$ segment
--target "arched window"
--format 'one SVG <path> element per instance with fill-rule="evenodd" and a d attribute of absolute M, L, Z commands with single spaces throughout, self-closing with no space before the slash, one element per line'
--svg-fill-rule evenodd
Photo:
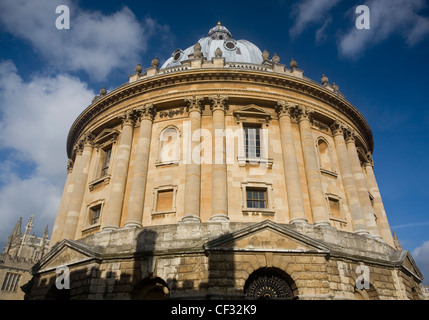
<path fill-rule="evenodd" d="M 160 138 L 160 162 L 163 164 L 169 164 L 178 163 L 180 159 L 180 135 L 177 129 L 173 127 L 168 127 L 161 133 Z"/>

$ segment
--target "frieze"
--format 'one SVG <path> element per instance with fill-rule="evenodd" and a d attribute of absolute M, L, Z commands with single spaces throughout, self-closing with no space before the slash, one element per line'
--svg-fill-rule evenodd
<path fill-rule="evenodd" d="M 185 107 L 179 107 L 181 108 L 177 108 L 166 110 L 160 111 L 159 114 L 160 118 L 172 118 L 176 116 L 183 115 L 184 115 L 185 111 Z"/>
<path fill-rule="evenodd" d="M 199 71 L 197 76 L 194 70 L 170 74 L 159 75 L 160 78 L 156 79 L 156 86 L 153 78 L 149 79 L 144 79 L 132 84 L 131 88 L 120 87 L 87 108 L 75 122 L 70 131 L 68 139 L 68 153 L 71 154 L 71 149 L 77 136 L 81 133 L 86 125 L 92 120 L 93 116 L 106 110 L 112 105 L 120 101 L 145 92 L 149 92 L 161 86 L 164 88 L 179 85 L 184 83 L 189 84 L 195 81 L 212 81 L 238 80 L 242 82 L 262 83 L 268 85 L 283 88 L 288 88 L 302 92 L 307 91 L 310 96 L 320 99 L 342 112 L 363 129 L 363 133 L 369 145 L 369 149 L 373 150 L 373 139 L 371 131 L 366 121 L 356 108 L 351 105 L 345 99 L 316 86 L 311 80 L 296 79 L 286 75 L 259 72 L 259 73 L 243 70 L 239 72 L 231 70 L 216 71 L 216 79 L 214 80 L 213 71 L 209 72 L 205 70 Z M 235 92 L 239 92 L 240 90 L 229 90 Z M 247 89 L 242 91 L 248 93 Z"/>

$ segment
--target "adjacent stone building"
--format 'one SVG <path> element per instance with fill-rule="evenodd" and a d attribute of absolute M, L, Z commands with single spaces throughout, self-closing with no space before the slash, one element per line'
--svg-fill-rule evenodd
<path fill-rule="evenodd" d="M 33 269 L 33 278 L 27 294 L 29 299 L 262 299 L 423 299 L 421 274 L 409 252 L 395 245 L 374 173 L 372 156 L 374 143 L 369 125 L 361 114 L 324 75 L 319 83 L 305 77 L 293 58 L 288 66 L 281 64 L 278 54 L 272 55 L 246 40 L 238 40 L 220 23 L 194 45 L 184 50 L 177 49 L 161 68 L 156 57 L 145 72 L 139 64 L 127 83 L 108 93 L 104 88 L 73 124 L 67 140 L 68 174 L 51 241 L 52 249 Z M 70 271 L 70 290 L 59 290 L 55 284 L 58 268 L 64 266 Z"/>
<path fill-rule="evenodd" d="M 36 262 L 40 260 L 49 250 L 49 240 L 48 227 L 47 225 L 42 238 L 30 233 L 33 227 L 34 216 L 31 216 L 25 228 L 25 232 L 22 235 L 22 216 L 18 221 L 10 235 L 0 256 L 0 300 L 20 300 L 24 299 L 24 291 L 21 290 L 21 287 L 29 282 L 31 278 L 30 270 Z"/>

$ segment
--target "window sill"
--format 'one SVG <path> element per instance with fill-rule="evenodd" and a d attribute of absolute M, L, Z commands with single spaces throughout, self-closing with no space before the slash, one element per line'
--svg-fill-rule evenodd
<path fill-rule="evenodd" d="M 110 183 L 111 175 L 109 174 L 101 178 L 95 180 L 89 183 L 89 188 L 91 192 L 97 185 L 99 185 L 104 182 L 105 186 L 106 185 Z"/>
<path fill-rule="evenodd" d="M 156 212 L 152 213 L 152 216 L 158 216 L 169 215 L 176 214 L 176 211 L 174 210 L 170 211 L 166 211 Z"/>
<path fill-rule="evenodd" d="M 96 225 L 92 225 L 87 227 L 82 230 L 82 235 L 88 234 L 99 230 L 101 225 L 99 224 L 94 224 Z"/>
<path fill-rule="evenodd" d="M 260 166 L 261 164 L 265 165 L 270 169 L 272 169 L 273 163 L 273 159 L 267 158 L 254 158 L 238 157 L 238 163 L 239 167 L 254 166 Z"/>
<path fill-rule="evenodd" d="M 162 162 L 158 162 L 154 165 L 157 167 L 170 166 L 178 166 L 180 162 L 179 160 L 174 160 L 176 161 Z"/>
<path fill-rule="evenodd" d="M 276 212 L 270 209 L 261 209 L 245 208 L 247 209 L 242 209 L 243 216 L 244 215 L 249 215 L 256 216 L 254 215 L 263 216 L 274 216 L 275 213 Z"/>
<path fill-rule="evenodd" d="M 338 177 L 338 173 L 334 172 L 331 171 L 326 169 L 320 168 L 320 172 L 327 175 L 337 178 Z"/>
<path fill-rule="evenodd" d="M 340 218 L 332 217 L 332 216 L 328 218 L 331 220 L 345 224 L 347 224 L 347 221 Z"/>

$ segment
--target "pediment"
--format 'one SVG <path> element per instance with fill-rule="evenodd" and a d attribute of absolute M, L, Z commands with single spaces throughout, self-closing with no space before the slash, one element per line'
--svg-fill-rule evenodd
<path fill-rule="evenodd" d="M 254 251 L 292 252 L 312 252 L 329 253 L 330 249 L 326 246 L 285 226 L 279 225 L 271 221 L 265 221 L 233 233 L 224 235 L 205 244 L 205 249 L 209 251 L 211 250 Z"/>
<path fill-rule="evenodd" d="M 45 256 L 32 268 L 32 272 L 42 271 L 40 270 L 47 271 L 53 269 L 55 269 L 60 266 L 68 266 L 82 262 L 97 259 L 99 259 L 101 255 L 98 253 L 90 249 L 86 246 L 77 242 L 68 240 L 64 240 L 53 247 L 51 251 Z"/>
<path fill-rule="evenodd" d="M 409 272 L 415 277 L 421 281 L 423 281 L 423 276 L 421 272 L 417 266 L 414 260 L 409 251 L 405 250 L 406 251 L 402 251 L 400 260 L 402 261 L 402 267 L 406 269 Z"/>
<path fill-rule="evenodd" d="M 113 141 L 112 142 L 116 141 L 117 138 L 119 134 L 119 131 L 112 129 L 104 129 L 103 131 L 96 136 L 94 140 L 94 144 L 98 145 L 103 144 L 109 141 Z"/>
<path fill-rule="evenodd" d="M 268 126 L 268 122 L 272 119 L 272 117 L 271 113 L 267 112 L 263 109 L 257 106 L 252 104 L 252 105 L 247 106 L 233 112 L 234 115 L 237 121 L 238 122 L 239 122 L 243 119 L 252 118 L 259 118 L 264 119 Z"/>

